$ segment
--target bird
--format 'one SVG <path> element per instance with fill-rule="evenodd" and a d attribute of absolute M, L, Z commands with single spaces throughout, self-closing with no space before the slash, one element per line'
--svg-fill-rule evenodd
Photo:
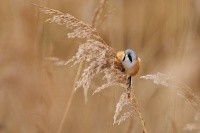
<path fill-rule="evenodd" d="M 120 51 L 117 53 L 117 57 L 121 62 L 123 66 L 123 68 L 122 72 L 125 72 L 128 76 L 129 84 L 128 88 L 130 88 L 131 85 L 132 87 L 132 77 L 136 75 L 138 72 L 140 68 L 140 62 L 141 62 L 140 58 L 136 55 L 134 51 L 130 49 L 125 50 L 127 51 Z"/>

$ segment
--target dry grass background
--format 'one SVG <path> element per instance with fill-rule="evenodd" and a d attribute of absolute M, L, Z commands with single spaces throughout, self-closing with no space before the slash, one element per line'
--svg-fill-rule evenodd
<path fill-rule="evenodd" d="M 65 27 L 54 24 L 44 23 L 47 18 L 37 7 L 30 5 L 33 3 L 66 12 L 87 23 L 91 23 L 94 11 L 99 1 L 95 0 L 60 0 L 56 1 L 50 0 L 45 0 L 41 1 L 35 0 L 1 0 L 0 9 L 0 97 L 0 133 L 56 133 L 62 118 L 71 93 L 78 66 L 73 67 L 67 66 L 57 67 L 50 62 L 43 59 L 49 56 L 55 56 L 66 60 L 72 57 L 77 51 L 78 45 L 83 42 L 79 39 L 68 39 Z M 194 116 L 196 112 L 180 97 L 178 97 L 176 91 L 167 87 L 156 85 L 147 80 L 139 79 L 140 76 L 160 72 L 169 74 L 191 87 L 194 92 L 199 96 L 200 76 L 200 65 L 199 61 L 200 53 L 200 40 L 199 35 L 200 23 L 200 2 L 197 0 L 155 0 L 151 1 L 145 0 L 135 0 L 129 1 L 117 0 L 109 0 L 106 11 L 113 11 L 97 30 L 104 40 L 117 51 L 129 48 L 134 50 L 142 60 L 140 71 L 134 79 L 135 92 L 139 103 L 141 112 L 147 128 L 147 132 L 158 133 L 156 132 L 176 133 L 189 132 L 183 130 L 184 126 L 188 123 L 194 122 Z M 77 90 L 73 97 L 71 105 L 62 129 L 62 133 L 78 133 L 82 132 L 87 133 L 99 133 L 142 132 L 141 126 L 137 116 L 131 118 L 119 125 L 113 125 L 113 118 L 115 107 L 121 94 L 124 90 L 117 86 L 104 90 L 92 97 L 93 92 L 102 82 L 102 75 L 98 75 L 92 82 L 88 96 L 88 103 L 85 105 L 84 98 L 82 89 Z"/>

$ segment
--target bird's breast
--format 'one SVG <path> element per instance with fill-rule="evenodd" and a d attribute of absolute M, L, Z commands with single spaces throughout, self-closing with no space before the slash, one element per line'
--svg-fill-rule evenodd
<path fill-rule="evenodd" d="M 132 62 L 131 63 L 127 57 L 124 61 L 125 62 L 122 62 L 124 68 L 126 73 L 130 76 L 133 76 L 137 74 L 139 70 L 140 66 L 140 64 L 138 60 L 136 60 Z"/>

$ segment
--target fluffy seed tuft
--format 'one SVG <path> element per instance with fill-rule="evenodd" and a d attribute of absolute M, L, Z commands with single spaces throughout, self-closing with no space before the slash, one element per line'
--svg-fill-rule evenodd
<path fill-rule="evenodd" d="M 200 111 L 200 100 L 198 96 L 193 93 L 191 88 L 182 82 L 175 79 L 169 76 L 158 72 L 159 73 L 143 76 L 139 77 L 143 79 L 147 79 L 154 80 L 152 81 L 156 84 L 161 84 L 161 85 L 176 89 L 177 93 L 177 95 L 178 95 L 184 98 L 186 102 L 192 106 L 196 111 Z"/>

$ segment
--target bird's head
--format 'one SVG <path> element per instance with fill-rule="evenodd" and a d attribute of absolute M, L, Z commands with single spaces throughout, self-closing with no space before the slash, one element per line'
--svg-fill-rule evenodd
<path fill-rule="evenodd" d="M 135 52 L 130 49 L 127 49 L 124 53 L 123 61 L 128 57 L 130 61 L 131 62 L 135 60 L 136 60 L 136 56 Z"/>

